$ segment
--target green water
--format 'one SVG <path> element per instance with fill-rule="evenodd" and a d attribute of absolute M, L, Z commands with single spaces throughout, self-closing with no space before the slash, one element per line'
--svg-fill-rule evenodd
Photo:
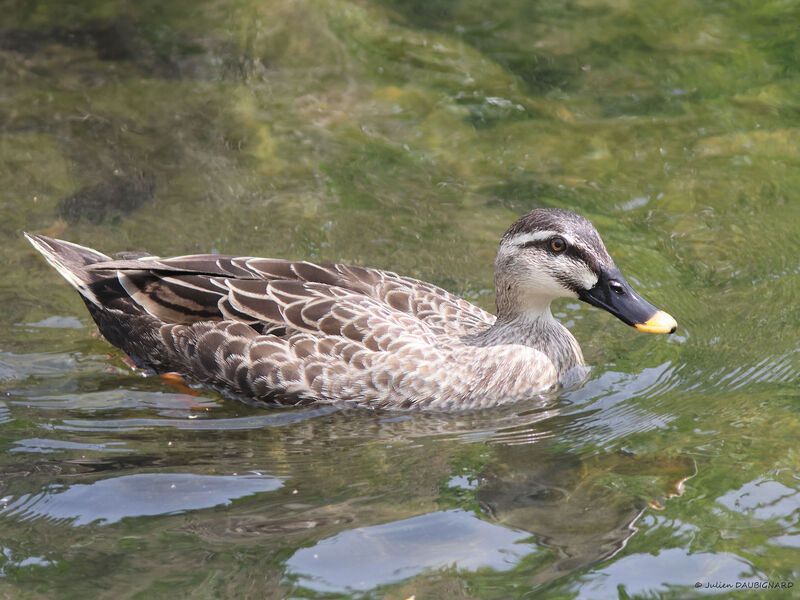
<path fill-rule="evenodd" d="M 780 1 L 443 1 L 413 2 L 320 0 L 145 2 L 10 0 L 0 14 L 0 302 L 0 597 L 5 598 L 557 598 L 790 597 L 800 587 L 800 4 Z M 492 309 L 492 261 L 499 237 L 511 221 L 536 205 L 573 209 L 593 220 L 623 271 L 644 296 L 676 317 L 680 329 L 671 337 L 646 335 L 578 302 L 559 302 L 554 311 L 572 329 L 594 369 L 587 384 L 543 408 L 535 403 L 460 415 L 387 413 L 345 409 L 259 410 L 200 389 L 197 396 L 129 370 L 121 353 L 98 337 L 80 299 L 21 237 L 22 230 L 48 233 L 108 252 L 139 249 L 162 255 L 214 251 L 364 264 L 424 278 Z M 736 589 L 784 582 L 794 589 Z"/>

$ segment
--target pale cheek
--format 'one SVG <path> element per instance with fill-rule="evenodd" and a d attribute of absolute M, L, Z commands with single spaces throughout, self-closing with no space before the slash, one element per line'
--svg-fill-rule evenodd
<path fill-rule="evenodd" d="M 562 297 L 577 297 L 576 293 L 565 287 L 557 280 L 548 275 L 541 273 L 531 273 L 527 278 L 523 287 L 528 294 L 536 296 L 545 296 L 553 298 Z"/>
<path fill-rule="evenodd" d="M 577 278 L 576 277 L 576 281 L 582 289 L 588 290 L 592 288 L 597 284 L 598 280 L 598 276 L 593 272 L 588 269 L 582 269 Z"/>

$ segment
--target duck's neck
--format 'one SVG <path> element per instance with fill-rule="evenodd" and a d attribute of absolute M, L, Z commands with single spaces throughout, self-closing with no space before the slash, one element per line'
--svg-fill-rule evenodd
<path fill-rule="evenodd" d="M 519 344 L 539 350 L 550 358 L 560 376 L 570 369 L 583 364 L 583 357 L 579 345 L 568 329 L 561 324 L 552 316 L 549 302 L 535 309 L 510 314 L 499 310 L 497 318 L 492 326 L 470 338 L 468 343 L 480 346 L 488 346 L 510 344 Z"/>

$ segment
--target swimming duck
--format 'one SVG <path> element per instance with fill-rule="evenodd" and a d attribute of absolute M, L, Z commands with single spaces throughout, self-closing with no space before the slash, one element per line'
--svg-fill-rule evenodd
<path fill-rule="evenodd" d="M 448 410 L 494 406 L 555 391 L 570 372 L 584 365 L 578 341 L 551 315 L 550 302 L 559 297 L 577 298 L 607 311 L 629 325 L 646 332 L 672 333 L 678 325 L 672 317 L 647 302 L 629 286 L 590 221 L 567 210 L 537 208 L 514 222 L 502 237 L 495 261 L 496 316 L 432 284 L 386 271 L 350 265 L 219 255 L 192 255 L 167 258 L 143 256 L 118 260 L 84 246 L 27 233 L 28 240 L 63 277 L 78 290 L 105 339 L 127 353 L 136 365 L 160 373 L 173 372 L 252 402 L 286 405 L 318 403 L 348 403 L 377 408 L 422 408 Z"/>

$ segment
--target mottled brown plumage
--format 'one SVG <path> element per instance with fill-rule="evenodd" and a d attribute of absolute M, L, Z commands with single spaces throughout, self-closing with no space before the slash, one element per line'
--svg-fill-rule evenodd
<path fill-rule="evenodd" d="M 508 403 L 555 390 L 566 373 L 582 365 L 582 354 L 573 336 L 550 315 L 549 304 L 553 297 L 578 295 L 579 290 L 563 286 L 563 269 L 551 277 L 550 262 L 567 269 L 578 268 L 543 249 L 530 247 L 530 238 L 552 229 L 554 222 L 576 230 L 570 240 L 578 261 L 581 253 L 594 264 L 613 264 L 594 229 L 575 214 L 572 221 L 555 212 L 539 208 L 514 224 L 502 241 L 498 257 L 498 318 L 434 285 L 386 271 L 346 265 L 218 255 L 198 255 L 169 258 L 145 257 L 117 260 L 90 249 L 35 234 L 26 237 L 80 293 L 104 337 L 130 355 L 138 365 L 159 372 L 175 372 L 250 401 L 288 405 L 347 402 L 371 407 L 461 409 Z M 534 284 L 547 282 L 539 296 Z M 586 278 L 586 264 L 581 264 L 578 274 Z M 528 239 L 524 250 L 516 242 Z"/>

